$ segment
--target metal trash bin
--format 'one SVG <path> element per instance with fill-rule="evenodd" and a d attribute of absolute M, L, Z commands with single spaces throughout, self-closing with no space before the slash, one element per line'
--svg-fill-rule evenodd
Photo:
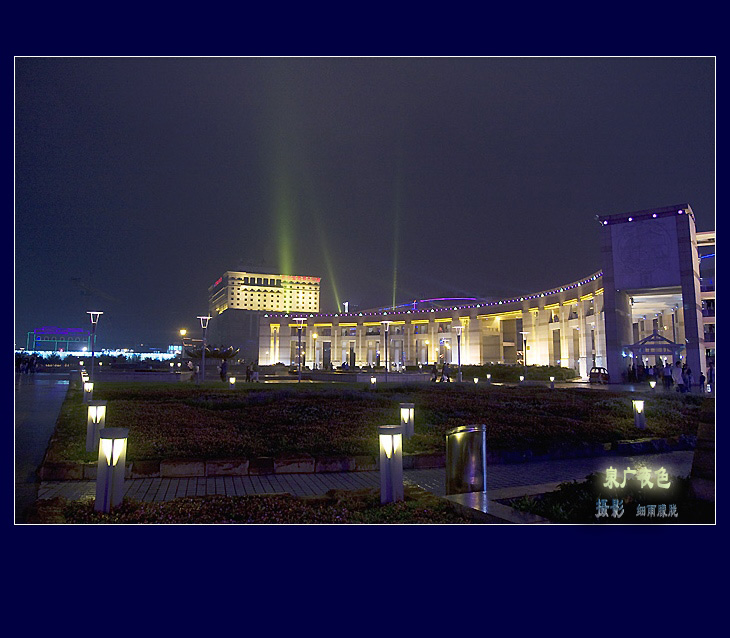
<path fill-rule="evenodd" d="M 487 453 L 486 434 L 487 426 L 483 424 L 477 424 L 456 427 L 446 433 L 446 495 L 476 492 L 487 492 L 487 472 L 486 467 Z"/>

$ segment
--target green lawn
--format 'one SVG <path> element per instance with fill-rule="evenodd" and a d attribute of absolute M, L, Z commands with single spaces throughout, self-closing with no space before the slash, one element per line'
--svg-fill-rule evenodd
<path fill-rule="evenodd" d="M 488 445 L 494 449 L 542 449 L 579 442 L 598 443 L 642 437 L 675 437 L 683 434 L 694 435 L 701 420 L 714 420 L 714 399 L 670 393 L 645 394 L 647 428 L 641 432 L 634 427 L 631 400 L 634 394 L 595 389 L 559 389 L 476 385 L 471 383 L 396 385 L 371 389 L 363 384 L 267 384 L 240 386 L 233 391 L 216 381 L 201 385 L 158 383 L 110 383 L 99 383 L 93 398 L 108 401 L 106 427 L 129 427 L 127 461 L 159 459 L 227 459 L 304 454 L 315 456 L 377 455 L 378 451 L 377 426 L 399 423 L 399 402 L 415 403 L 415 435 L 404 441 L 404 453 L 445 453 L 445 433 L 455 426 L 476 423 L 488 425 Z M 49 461 L 96 461 L 96 454 L 85 452 L 86 412 L 79 389 L 72 388 L 63 406 L 55 434 L 49 446 Z"/>

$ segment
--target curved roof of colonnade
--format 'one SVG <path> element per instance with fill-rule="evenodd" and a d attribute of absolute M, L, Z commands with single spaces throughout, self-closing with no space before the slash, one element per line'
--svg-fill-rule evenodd
<path fill-rule="evenodd" d="M 385 309 L 348 313 L 266 313 L 262 316 L 269 318 L 326 318 L 351 319 L 361 317 L 411 315 L 428 314 L 432 313 L 447 314 L 451 312 L 476 309 L 491 309 L 497 312 L 506 312 L 525 309 L 523 304 L 537 301 L 540 308 L 540 300 L 551 302 L 557 301 L 562 302 L 569 298 L 570 292 L 578 289 L 585 293 L 603 290 L 597 286 L 600 284 L 603 272 L 599 271 L 583 279 L 542 291 L 517 297 L 488 302 L 483 302 L 450 307 L 410 310 L 389 310 Z M 591 288 L 586 292 L 584 288 Z"/>

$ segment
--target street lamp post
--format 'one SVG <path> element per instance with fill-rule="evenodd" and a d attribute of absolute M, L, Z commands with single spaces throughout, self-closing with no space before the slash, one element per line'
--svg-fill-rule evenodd
<path fill-rule="evenodd" d="M 524 375 L 526 380 L 527 370 L 527 340 L 526 335 L 530 333 L 526 331 L 522 331 L 519 333 L 523 335 L 523 359 Z"/>
<path fill-rule="evenodd" d="M 297 328 L 298 332 L 298 349 L 297 353 L 298 371 L 298 383 L 302 382 L 301 381 L 301 340 L 303 324 L 306 319 L 299 317 L 294 319 L 298 324 Z"/>
<path fill-rule="evenodd" d="M 458 382 L 462 382 L 461 358 L 460 355 L 460 345 L 461 337 L 463 326 L 459 325 L 460 326 L 454 326 L 453 329 L 456 333 L 457 337 L 457 345 L 458 367 Z"/>
<path fill-rule="evenodd" d="M 181 365 L 184 361 L 184 339 L 187 333 L 187 329 L 180 329 L 179 332 L 181 339 Z"/>
<path fill-rule="evenodd" d="M 206 347 L 207 329 L 208 323 L 211 317 L 209 316 L 197 316 L 200 320 L 203 331 L 202 361 L 201 366 L 201 373 L 198 382 L 205 380 L 205 355 Z"/>
<path fill-rule="evenodd" d="M 384 328 L 385 355 L 385 382 L 389 381 L 388 380 L 388 349 L 389 327 L 390 321 L 386 320 L 382 320 L 381 322 Z"/>
<path fill-rule="evenodd" d="M 313 339 L 313 366 L 315 370 L 317 369 L 318 359 L 317 354 L 317 350 L 316 346 L 318 335 L 315 331 L 312 335 Z"/>
<path fill-rule="evenodd" d="M 92 356 L 91 373 L 90 380 L 93 384 L 94 378 L 94 374 L 95 344 L 95 334 L 96 326 L 98 322 L 100 315 L 104 313 L 100 311 L 87 311 L 87 314 L 90 314 L 90 317 L 92 325 L 91 346 L 92 348 Z"/>

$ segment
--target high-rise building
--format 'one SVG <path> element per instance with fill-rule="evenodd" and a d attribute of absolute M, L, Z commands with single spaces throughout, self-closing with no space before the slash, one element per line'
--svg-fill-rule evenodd
<path fill-rule="evenodd" d="M 212 318 L 230 309 L 270 312 L 295 312 L 318 313 L 320 300 L 320 277 L 226 271 L 209 289 L 209 312 Z"/>
<path fill-rule="evenodd" d="M 258 339 L 260 314 L 265 312 L 313 314 L 319 312 L 320 296 L 320 278 L 311 276 L 256 273 L 236 271 L 226 271 L 209 289 L 209 312 L 211 319 L 208 328 L 208 341 L 209 345 L 233 346 L 240 349 L 239 357 L 251 361 L 258 359 Z"/>

